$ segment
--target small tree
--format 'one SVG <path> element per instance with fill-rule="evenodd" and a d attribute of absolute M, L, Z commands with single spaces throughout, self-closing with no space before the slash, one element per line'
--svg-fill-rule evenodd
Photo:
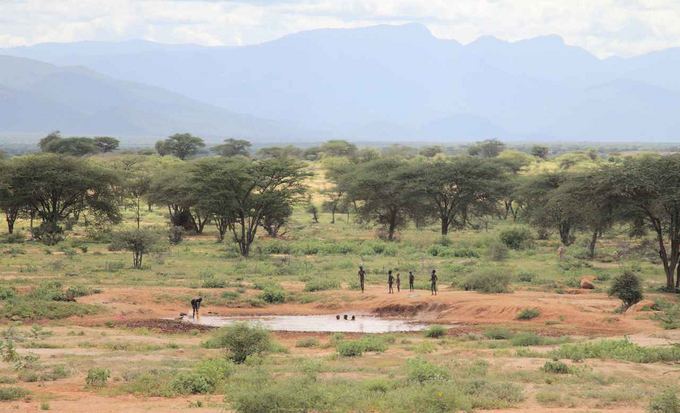
<path fill-rule="evenodd" d="M 205 346 L 211 348 L 222 348 L 227 350 L 229 358 L 237 363 L 243 363 L 249 356 L 262 353 L 271 349 L 271 340 L 269 331 L 263 327 L 257 326 L 251 326 L 245 323 L 236 323 L 230 326 L 224 327 L 218 330 L 213 338 L 206 342 Z"/>
<path fill-rule="evenodd" d="M 100 152 L 105 153 L 111 152 L 118 149 L 120 143 L 118 139 L 111 137 L 107 137 L 101 136 L 103 137 L 97 137 L 93 138 L 94 144 Z"/>
<path fill-rule="evenodd" d="M 142 269 L 143 256 L 153 251 L 159 250 L 161 237 L 158 232 L 146 229 L 136 229 L 117 232 L 113 234 L 112 249 L 117 250 L 124 250 L 132 252 L 133 256 L 133 268 L 138 269 Z"/>
<path fill-rule="evenodd" d="M 200 150 L 198 149 L 205 147 L 204 140 L 188 133 L 183 133 L 181 134 L 175 134 L 164 140 L 156 142 L 156 151 L 162 156 L 167 155 L 172 155 L 182 160 L 194 155 Z"/>
<path fill-rule="evenodd" d="M 306 211 L 312 215 L 312 219 L 313 223 L 319 223 L 318 215 L 319 211 L 317 206 L 313 203 L 309 201 L 308 207 L 307 205 Z"/>
<path fill-rule="evenodd" d="M 230 139 L 225 139 L 223 144 L 218 145 L 211 148 L 212 151 L 220 156 L 229 157 L 240 155 L 241 156 L 249 156 L 249 148 L 251 147 L 251 143 L 246 140 L 235 139 L 229 138 Z"/>
<path fill-rule="evenodd" d="M 643 297 L 642 287 L 638 276 L 634 273 L 630 271 L 624 271 L 622 274 L 615 278 L 609 291 L 609 296 L 615 296 L 623 302 L 622 306 L 623 312 L 633 305 L 640 301 Z"/>

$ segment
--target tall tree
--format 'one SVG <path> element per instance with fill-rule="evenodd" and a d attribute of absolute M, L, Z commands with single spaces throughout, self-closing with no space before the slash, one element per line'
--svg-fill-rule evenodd
<path fill-rule="evenodd" d="M 215 153 L 221 156 L 227 157 L 240 156 L 246 156 L 246 157 L 250 155 L 249 150 L 251 146 L 250 142 L 246 140 L 228 138 L 223 141 L 225 142 L 210 149 Z"/>
<path fill-rule="evenodd" d="M 395 158 L 382 158 L 359 164 L 348 173 L 342 176 L 342 186 L 347 188 L 348 195 L 352 200 L 359 201 L 358 212 L 361 219 L 367 222 L 376 222 L 381 226 L 385 236 L 389 240 L 393 240 L 397 231 L 406 224 L 409 213 L 409 209 L 415 206 L 413 199 L 409 198 L 410 193 L 405 187 L 409 182 L 407 164 L 402 160 Z"/>
<path fill-rule="evenodd" d="M 505 144 L 500 141 L 496 139 L 489 139 L 476 143 L 468 149 L 469 155 L 473 156 L 477 156 L 485 158 L 492 158 L 498 156 L 505 148 Z"/>
<path fill-rule="evenodd" d="M 44 242 L 53 243 L 59 240 L 63 231 L 61 224 L 67 219 L 76 220 L 81 212 L 86 211 L 113 222 L 119 222 L 120 218 L 115 190 L 119 183 L 119 179 L 114 172 L 92 163 L 88 160 L 51 154 L 42 154 L 13 158 L 14 172 L 10 176 L 8 185 L 18 199 L 22 200 L 28 209 L 33 211 L 42 222 L 35 235 Z"/>
<path fill-rule="evenodd" d="M 180 227 L 201 234 L 210 217 L 209 213 L 201 207 L 195 183 L 194 170 L 191 164 L 180 163 L 174 167 L 165 169 L 153 177 L 150 185 L 148 198 L 151 202 L 158 205 L 166 205 L 172 227 Z"/>
<path fill-rule="evenodd" d="M 188 133 L 179 133 L 171 136 L 166 139 L 156 143 L 156 149 L 161 156 L 168 155 L 172 155 L 182 160 L 184 160 L 191 156 L 195 155 L 201 148 L 205 147 L 204 140 Z"/>
<path fill-rule="evenodd" d="M 657 240 L 659 256 L 665 272 L 667 290 L 676 290 L 680 284 L 680 153 L 666 156 L 651 155 L 627 159 L 621 165 L 605 169 L 603 173 L 608 179 L 607 183 L 615 192 L 616 198 L 628 209 L 626 216 L 631 222 L 640 221 L 646 223 L 654 232 Z"/>
<path fill-rule="evenodd" d="M 106 153 L 114 151 L 119 147 L 120 143 L 118 139 L 111 137 L 107 137 L 103 136 L 101 137 L 97 137 L 93 138 L 94 144 L 99 151 L 99 152 Z"/>

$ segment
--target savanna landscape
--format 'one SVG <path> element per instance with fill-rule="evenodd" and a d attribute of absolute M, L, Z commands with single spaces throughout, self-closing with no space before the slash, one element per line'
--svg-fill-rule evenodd
<path fill-rule="evenodd" d="M 199 137 L 179 133 L 141 150 L 119 148 L 116 138 L 70 138 L 54 133 L 41 140 L 38 153 L 5 155 L 0 164 L 0 206 L 6 219 L 0 243 L 0 411 L 121 412 L 559 412 L 678 412 L 680 308 L 677 297 L 680 251 L 680 158 L 672 146 L 510 145 L 493 139 L 459 146 L 356 145 L 340 139 L 305 147 L 286 146 L 252 147 L 249 141 L 233 139 L 209 148 Z M 343 315 L 420 323 L 422 330 L 377 333 L 312 331 L 272 331 L 251 320 L 216 328 L 206 321 L 228 317 L 329 315 L 329 324 L 348 325 Z M 388 295 L 387 272 L 400 273 L 401 290 Z M 202 297 L 199 318 L 192 319 L 191 299 Z M 438 294 L 431 294 L 430 273 L 436 269 Z M 365 292 L 360 290 L 359 265 L 366 269 Z M 415 273 L 414 292 L 408 289 L 408 271 Z"/>

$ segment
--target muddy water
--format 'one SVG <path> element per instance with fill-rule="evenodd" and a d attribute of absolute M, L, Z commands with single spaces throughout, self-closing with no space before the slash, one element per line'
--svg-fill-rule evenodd
<path fill-rule="evenodd" d="M 428 326 L 422 323 L 412 322 L 405 320 L 381 318 L 367 315 L 357 315 L 355 321 L 341 319 L 337 320 L 335 315 L 309 315 L 305 316 L 270 316 L 236 317 L 201 316 L 199 320 L 188 320 L 189 322 L 218 327 L 240 322 L 259 324 L 272 331 L 313 332 L 338 332 L 379 333 L 398 332 L 419 331 L 424 329 Z"/>

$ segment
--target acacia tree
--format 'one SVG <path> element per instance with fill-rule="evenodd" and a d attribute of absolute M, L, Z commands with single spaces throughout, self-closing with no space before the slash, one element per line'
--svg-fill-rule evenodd
<path fill-rule="evenodd" d="M 238 158 L 219 158 L 202 161 L 204 174 L 192 181 L 206 190 L 201 190 L 202 196 L 211 197 L 212 213 L 227 216 L 231 221 L 228 225 L 234 240 L 238 244 L 241 255 L 247 257 L 250 252 L 250 248 L 265 217 L 275 209 L 282 208 L 300 200 L 305 191 L 304 180 L 308 175 L 300 164 L 287 158 L 262 160 L 254 160 Z"/>
<path fill-rule="evenodd" d="M 131 201 L 128 205 L 131 205 L 135 210 L 137 228 L 140 229 L 141 219 L 141 205 L 142 201 L 150 192 L 153 175 L 147 157 L 136 155 L 124 156 L 114 162 L 113 166 L 120 174 L 122 181 L 122 189 L 125 197 Z"/>
<path fill-rule="evenodd" d="M 13 172 L 9 177 L 7 185 L 17 199 L 30 210 L 43 222 L 33 235 L 47 243 L 54 243 L 61 239 L 62 228 L 61 224 L 67 219 L 76 220 L 82 211 L 87 211 L 111 222 L 120 222 L 120 217 L 115 189 L 119 184 L 119 179 L 113 171 L 95 165 L 87 160 L 50 154 L 42 154 L 12 158 Z"/>
<path fill-rule="evenodd" d="M 440 222 L 440 229 L 443 236 L 447 235 L 451 227 L 462 228 L 467 224 L 471 215 L 475 214 L 484 215 L 497 210 L 500 194 L 503 172 L 499 165 L 491 161 L 465 157 L 459 157 L 448 160 L 416 165 L 412 171 L 414 179 L 410 180 L 407 187 L 427 200 L 427 209 L 431 211 Z"/>
<path fill-rule="evenodd" d="M 120 143 L 118 139 L 111 137 L 102 136 L 93 138 L 93 142 L 95 146 L 100 152 L 105 153 L 111 152 L 118 149 Z"/>
<path fill-rule="evenodd" d="M 674 154 L 667 156 L 645 156 L 637 158 L 627 159 L 620 165 L 605 169 L 602 174 L 608 178 L 606 184 L 611 187 L 615 197 L 626 209 L 626 218 L 633 222 L 644 222 L 654 231 L 658 245 L 658 253 L 663 266 L 666 277 L 666 287 L 669 291 L 677 289 L 680 284 L 680 154 Z"/>
<path fill-rule="evenodd" d="M 116 232 L 112 236 L 112 242 L 111 246 L 113 250 L 126 250 L 132 252 L 133 256 L 133 268 L 138 269 L 142 269 L 143 259 L 144 255 L 154 251 L 158 251 L 161 246 L 161 237 L 158 232 L 146 229 L 135 229 Z"/>
<path fill-rule="evenodd" d="M 157 151 L 161 156 L 172 155 L 182 160 L 194 155 L 202 148 L 205 146 L 204 140 L 199 137 L 194 136 L 188 133 L 178 133 L 171 136 L 164 140 L 158 141 L 155 146 Z"/>
<path fill-rule="evenodd" d="M 388 240 L 394 240 L 395 233 L 406 223 L 409 215 L 409 209 L 417 206 L 410 197 L 411 192 L 406 189 L 406 185 L 410 182 L 410 178 L 405 161 L 395 158 L 382 158 L 360 164 L 341 177 L 342 186 L 347 188 L 348 197 L 358 203 L 357 211 L 361 220 L 368 222 L 374 221 L 381 226 Z"/>
<path fill-rule="evenodd" d="M 548 173 L 526 178 L 518 187 L 516 196 L 524 206 L 523 212 L 532 225 L 544 230 L 552 228 L 557 229 L 562 243 L 567 247 L 575 241 L 574 231 L 583 223 L 583 212 L 572 198 L 560 196 L 557 190 L 567 179 L 567 175 L 563 173 Z"/>
<path fill-rule="evenodd" d="M 199 198 L 194 177 L 195 170 L 192 169 L 192 165 L 178 162 L 174 167 L 166 168 L 152 179 L 148 196 L 150 201 L 158 205 L 166 205 L 168 210 L 170 220 L 173 227 L 181 227 L 187 230 L 194 230 L 198 235 L 202 233 L 210 217 L 209 213 L 203 209 L 199 202 Z"/>
<path fill-rule="evenodd" d="M 227 157 L 238 156 L 249 156 L 249 148 L 251 147 L 251 143 L 246 140 L 235 139 L 229 138 L 230 139 L 225 139 L 223 144 L 218 145 L 211 148 L 212 151 L 221 156 Z"/>

